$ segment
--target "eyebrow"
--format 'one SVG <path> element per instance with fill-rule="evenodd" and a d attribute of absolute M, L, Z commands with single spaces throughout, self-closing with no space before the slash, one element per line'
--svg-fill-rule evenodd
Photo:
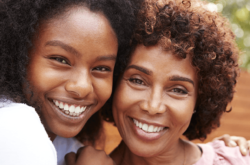
<path fill-rule="evenodd" d="M 194 87 L 194 82 L 190 79 L 185 77 L 174 75 L 176 76 L 172 76 L 168 79 L 171 81 L 185 81 L 191 83 Z"/>
<path fill-rule="evenodd" d="M 58 46 L 65 50 L 66 51 L 77 56 L 79 56 L 79 54 L 77 50 L 70 46 L 60 41 L 56 40 L 54 40 L 46 42 L 45 46 Z"/>
<path fill-rule="evenodd" d="M 116 55 L 108 55 L 104 56 L 100 56 L 96 58 L 96 61 L 106 61 L 111 60 L 116 61 Z"/>
<path fill-rule="evenodd" d="M 60 41 L 56 40 L 54 40 L 46 42 L 45 46 L 58 46 L 60 47 L 66 51 L 77 56 L 81 55 L 80 54 L 77 50 L 70 46 Z M 103 56 L 100 56 L 96 58 L 96 61 L 106 61 L 111 60 L 116 61 L 116 55 L 107 55 Z"/>
<path fill-rule="evenodd" d="M 140 71 L 148 75 L 151 75 L 152 73 L 153 72 L 149 70 L 143 67 L 142 67 L 135 65 L 131 65 L 127 67 L 126 70 L 131 69 L 132 68 Z"/>

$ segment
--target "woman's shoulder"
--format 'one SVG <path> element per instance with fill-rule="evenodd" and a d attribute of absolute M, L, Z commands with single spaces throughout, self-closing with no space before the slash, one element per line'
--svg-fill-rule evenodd
<path fill-rule="evenodd" d="M 240 165 L 250 165 L 250 155 L 244 156 L 240 153 L 239 147 L 226 147 L 223 141 L 215 140 L 214 141 L 206 144 L 199 144 L 202 150 L 202 156 L 198 162 L 194 165 Z"/>

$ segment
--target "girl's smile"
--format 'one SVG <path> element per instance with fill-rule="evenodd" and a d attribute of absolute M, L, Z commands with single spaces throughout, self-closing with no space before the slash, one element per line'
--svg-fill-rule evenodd
<path fill-rule="evenodd" d="M 34 94 L 33 99 L 40 104 L 41 110 L 41 118 L 44 125 L 52 140 L 57 135 L 64 137 L 73 137 L 79 133 L 89 118 L 100 109 L 110 96 L 112 89 L 113 72 L 118 48 L 118 43 L 116 35 L 106 17 L 101 13 L 94 13 L 84 6 L 72 7 L 63 14 L 49 20 L 41 23 L 38 30 L 38 35 L 34 37 L 34 45 L 30 51 L 30 61 L 28 67 L 27 77 Z"/>
<path fill-rule="evenodd" d="M 67 115 L 69 115 L 73 117 L 81 115 L 86 109 L 87 107 L 87 105 L 82 106 L 82 105 L 69 104 L 67 103 L 55 100 L 53 100 L 54 104 L 63 112 Z"/>

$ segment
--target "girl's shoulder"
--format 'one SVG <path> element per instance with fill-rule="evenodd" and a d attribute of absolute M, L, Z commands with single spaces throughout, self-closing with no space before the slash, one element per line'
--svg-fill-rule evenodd
<path fill-rule="evenodd" d="M 35 122 L 32 124 L 37 124 L 43 127 L 41 123 L 40 119 L 37 113 L 34 108 L 23 103 L 16 103 L 9 100 L 6 100 L 0 99 L 0 114 L 1 118 L 9 118 L 15 121 L 14 123 L 18 123 L 18 121 L 23 121 L 18 125 L 30 123 Z"/>
<path fill-rule="evenodd" d="M 43 126 L 39 117 L 34 108 L 24 104 L 11 102 L 11 101 L 2 100 L 0 103 L 0 132 L 1 130 L 0 143 L 1 148 L 0 151 L 1 158 L 0 160 L 0 164 L 8 164 L 31 165 L 35 164 L 38 165 L 56 165 L 56 153 L 55 149 L 46 132 L 44 126 Z"/>

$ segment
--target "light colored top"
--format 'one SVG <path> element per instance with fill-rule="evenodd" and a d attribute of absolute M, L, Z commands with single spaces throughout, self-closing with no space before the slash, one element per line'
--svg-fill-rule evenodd
<path fill-rule="evenodd" d="M 74 152 L 77 153 L 77 150 L 81 147 L 83 147 L 83 144 L 78 141 L 77 139 L 73 138 L 65 138 L 58 136 L 57 135 L 53 142 L 54 145 L 56 149 L 57 153 L 57 165 L 65 165 L 65 163 L 64 158 L 66 154 L 70 152 Z"/>
<path fill-rule="evenodd" d="M 200 144 L 198 145 L 202 148 L 203 152 L 202 156 L 197 163 L 193 164 L 196 165 L 250 165 L 250 156 L 248 152 L 247 156 L 242 156 L 242 154 L 240 152 L 239 147 L 226 147 L 223 141 L 215 140 L 215 141 L 205 144 Z"/>
<path fill-rule="evenodd" d="M 35 109 L 31 107 L 24 104 L 10 102 L 4 103 L 0 99 L 0 164 L 3 165 L 56 165 L 56 153 L 55 149 L 46 132 Z"/>

